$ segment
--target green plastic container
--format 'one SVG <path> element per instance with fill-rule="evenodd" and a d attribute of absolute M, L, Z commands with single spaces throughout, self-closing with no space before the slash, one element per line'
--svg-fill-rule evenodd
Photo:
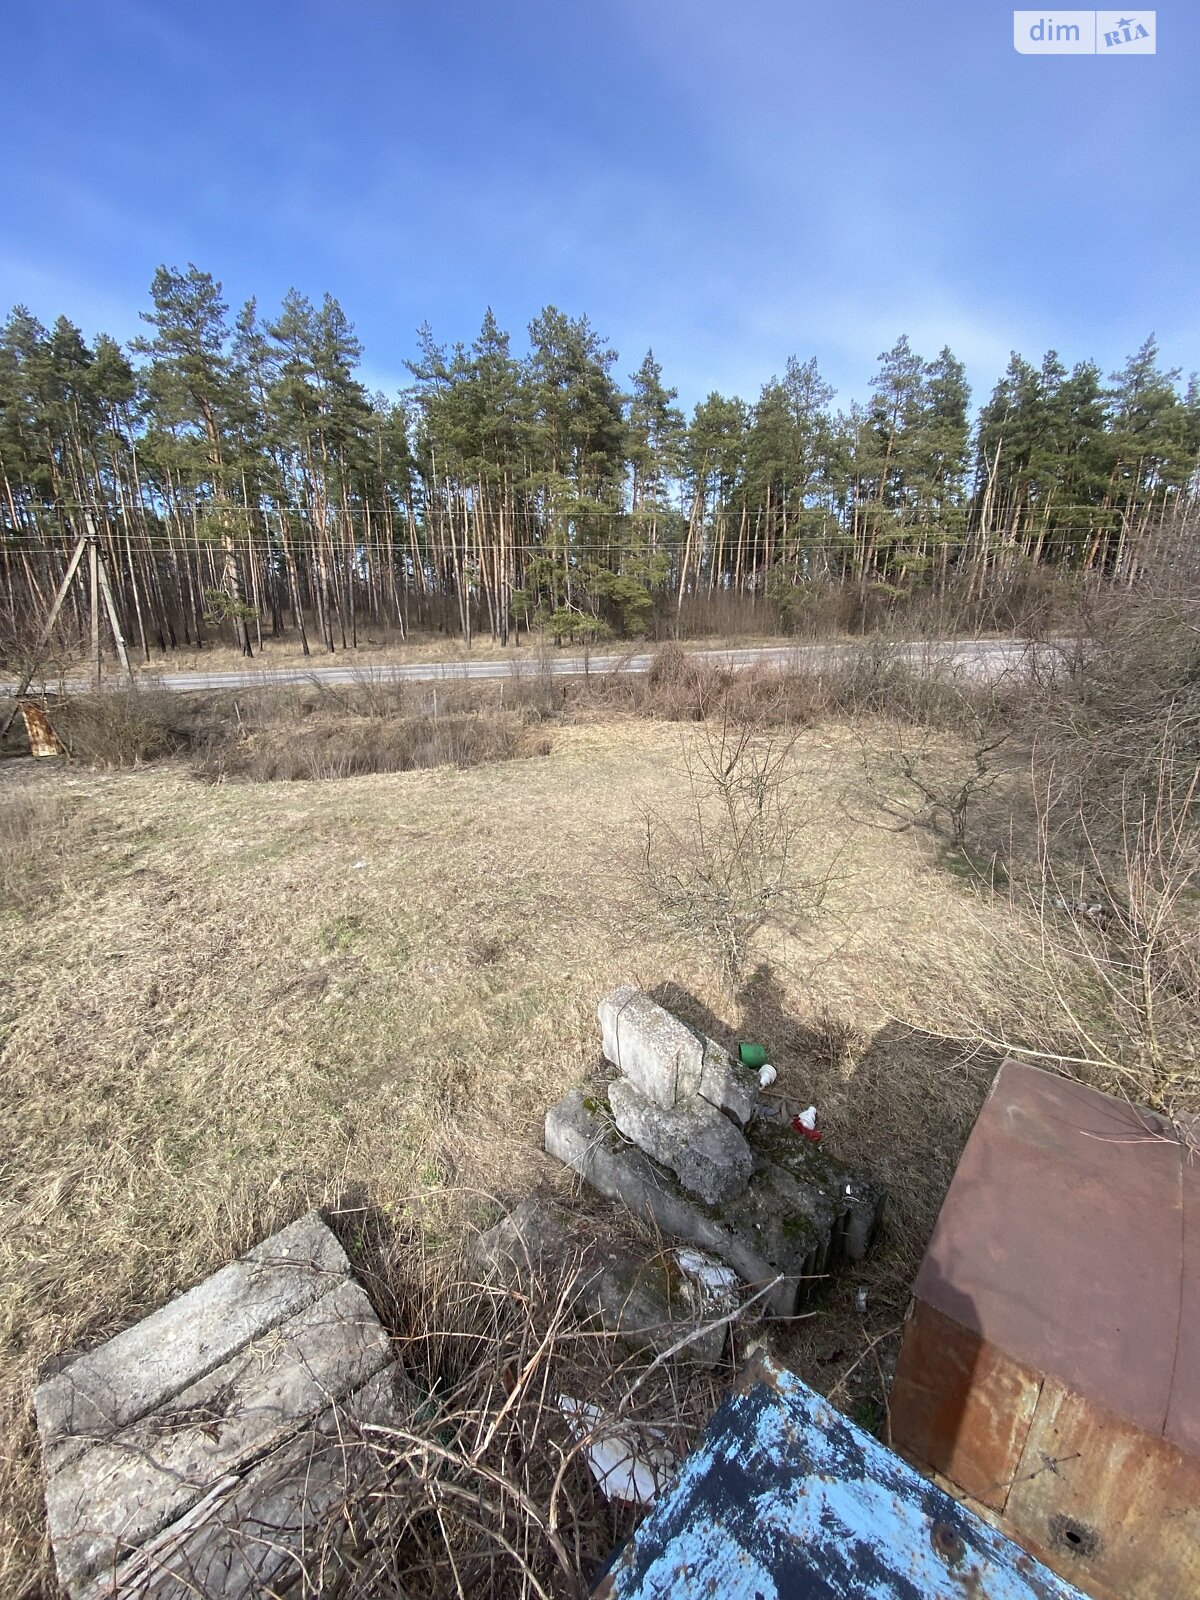
<path fill-rule="evenodd" d="M 742 1064 L 748 1067 L 756 1069 L 760 1068 L 766 1063 L 767 1055 L 765 1047 L 755 1043 L 741 1042 L 739 1046 L 739 1057 Z"/>

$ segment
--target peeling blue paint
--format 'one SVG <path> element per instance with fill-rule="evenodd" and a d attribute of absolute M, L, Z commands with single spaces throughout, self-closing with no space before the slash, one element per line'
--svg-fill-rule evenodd
<path fill-rule="evenodd" d="M 688 1600 L 708 1595 L 735 1600 L 1083 1600 L 1078 1592 L 957 1502 L 929 1483 L 790 1374 L 760 1357 L 739 1390 L 726 1399 L 672 1485 L 628 1543 L 595 1593 L 604 1600 Z"/>

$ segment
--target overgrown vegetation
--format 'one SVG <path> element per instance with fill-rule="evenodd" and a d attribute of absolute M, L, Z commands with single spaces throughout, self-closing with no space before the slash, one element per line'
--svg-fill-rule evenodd
<path fill-rule="evenodd" d="M 475 695 L 468 684 L 424 688 L 364 678 L 345 688 L 315 685 L 183 698 L 143 686 L 96 695 L 74 696 L 49 704 L 53 723 L 72 759 L 98 769 L 139 767 L 173 756 L 186 760 L 193 774 L 208 781 L 321 780 L 443 766 L 465 767 L 549 752 L 543 697 L 538 684 L 509 686 L 507 696 Z"/>
<path fill-rule="evenodd" d="M 390 1311 L 413 1404 L 397 1427 L 375 1431 L 372 1442 L 382 1487 L 353 1510 L 356 1537 L 333 1554 L 312 1592 L 327 1593 L 340 1575 L 354 1594 L 388 1594 L 402 1573 L 404 1594 L 435 1600 L 454 1594 L 504 1597 L 577 1596 L 595 1582 L 612 1552 L 640 1520 L 639 1510 L 607 1499 L 585 1464 L 588 1446 L 612 1436 L 642 1453 L 682 1459 L 720 1399 L 724 1373 L 697 1370 L 684 1359 L 652 1369 L 593 1321 L 578 1322 L 571 1309 L 588 1268 L 567 1260 L 561 1274 L 525 1273 L 519 1295 L 482 1279 L 469 1251 L 433 1251 L 388 1232 L 358 1254 L 368 1279 Z M 558 1404 L 561 1397 L 595 1407 L 600 1421 L 581 1437 L 573 1435 Z M 641 1247 L 652 1254 L 658 1242 L 642 1236 Z"/>
<path fill-rule="evenodd" d="M 66 696 L 53 707 L 53 725 L 72 757 L 93 767 L 114 768 L 141 766 L 185 749 L 188 741 L 178 702 L 170 695 L 145 686 L 79 696 Z"/>
<path fill-rule="evenodd" d="M 347 686 L 75 702 L 58 716 L 76 763 L 0 764 L 0 1062 L 6 1087 L 0 1325 L 6 1431 L 0 1476 L 7 1517 L 0 1590 L 31 1596 L 46 1574 L 30 1393 L 38 1366 L 52 1351 L 100 1339 L 307 1207 L 330 1207 L 411 1367 L 439 1404 L 383 1445 L 392 1488 L 363 1507 L 356 1582 L 403 1566 L 417 1595 L 453 1585 L 554 1594 L 587 1583 L 624 1524 L 572 1469 L 554 1496 L 564 1439 L 530 1384 L 506 1412 L 504 1373 L 531 1360 L 547 1387 L 588 1382 L 617 1407 L 636 1370 L 559 1318 L 557 1292 L 499 1303 L 456 1269 L 460 1239 L 507 1201 L 564 1176 L 537 1153 L 544 1107 L 595 1063 L 595 997 L 628 976 L 722 1042 L 763 1039 L 788 1097 L 817 1104 L 830 1145 L 877 1173 L 890 1187 L 888 1230 L 871 1262 L 829 1288 L 812 1321 L 769 1335 L 804 1377 L 862 1416 L 886 1419 L 887 1374 L 917 1262 L 1000 1051 L 1014 1050 L 1179 1120 L 1200 1110 L 1200 600 L 1194 574 L 1171 564 L 1156 587 L 1084 607 L 1060 640 L 993 677 L 950 667 L 937 652 L 877 641 L 820 662 L 732 672 L 670 646 L 641 677 L 618 671 L 560 680 L 537 665 L 488 686 L 390 684 L 381 674 Z M 638 1391 L 638 1417 L 685 1443 L 712 1396 L 668 1373 Z M 894 769 L 898 750 L 919 756 L 917 787 L 863 782 Z M 354 781 L 354 762 L 379 763 L 384 751 L 415 770 Z M 513 1429 L 529 1450 L 501 1485 L 493 1475 Z M 338 785 L 198 781 L 342 774 Z M 490 771 L 473 762 L 543 748 L 550 756 Z M 422 742 L 449 766 L 419 771 Z"/>
<path fill-rule="evenodd" d="M 1059 670 L 1041 684 L 1029 711 L 1032 841 L 1014 863 L 1015 895 L 1024 900 L 1039 933 L 1030 961 L 1044 975 L 1054 999 L 1046 1025 L 1066 1061 L 1096 1080 L 1169 1113 L 1189 1116 L 1200 1109 L 1200 572 L 1194 561 L 1162 564 L 1145 590 L 1102 605 L 1088 616 Z"/>
<path fill-rule="evenodd" d="M 396 772 L 443 766 L 468 767 L 548 750 L 547 740 L 529 738 L 518 717 L 495 713 L 416 716 L 317 718 L 297 726 L 271 724 L 245 732 L 232 744 L 211 743 L 193 765 L 194 772 L 213 782 L 229 778 L 259 781 L 336 779 L 371 773 Z"/>
<path fill-rule="evenodd" d="M 1116 820 L 1104 813 L 1093 827 L 1086 808 L 1062 824 L 1060 798 L 1047 798 L 1039 814 L 1036 872 L 1026 892 L 1037 896 L 1031 910 L 1037 931 L 1035 987 L 1049 992 L 1049 1021 L 1064 1067 L 1080 1070 L 1108 1088 L 1167 1113 L 1186 1127 L 1200 1106 L 1200 773 L 1194 768 L 1189 779 L 1176 776 L 1168 729 L 1151 794 L 1142 793 L 1142 782 L 1126 781 Z M 1063 836 L 1083 839 L 1083 851 L 1065 852 Z M 1106 839 L 1101 827 L 1112 823 L 1117 835 Z"/>
<path fill-rule="evenodd" d="M 542 659 L 496 684 L 404 684 L 366 673 L 347 689 L 310 685 L 185 701 L 146 688 L 66 701 L 55 719 L 74 755 L 96 766 L 130 766 L 183 752 L 194 774 L 209 779 L 315 779 L 500 761 L 551 749 L 550 725 L 628 714 L 700 726 L 683 747 L 689 801 L 685 821 L 643 812 L 639 882 L 668 924 L 708 950 L 727 992 L 736 993 L 763 927 L 818 911 L 829 871 L 801 846 L 805 808 L 793 760 L 797 730 L 846 719 L 857 729 L 861 781 L 846 783 L 848 815 L 859 824 L 928 831 L 983 893 L 1008 896 L 1012 960 L 1031 985 L 1024 1028 L 978 1037 L 1078 1071 L 1176 1115 L 1200 1107 L 1195 1067 L 1200 997 L 1192 951 L 1197 948 L 1197 769 L 1200 762 L 1200 615 L 1194 573 L 1174 557 L 1141 590 L 1082 607 L 1069 634 L 996 672 L 948 662 L 938 649 L 876 641 L 827 653 L 819 663 L 732 669 L 666 645 L 645 674 L 608 671 L 559 680 Z"/>

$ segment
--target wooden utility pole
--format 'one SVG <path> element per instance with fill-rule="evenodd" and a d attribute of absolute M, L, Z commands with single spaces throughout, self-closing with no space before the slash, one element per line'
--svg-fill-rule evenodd
<path fill-rule="evenodd" d="M 105 561 L 99 550 L 98 538 L 89 516 L 86 530 L 78 539 L 33 650 L 28 670 L 15 692 L 12 705 L 0 726 L 0 740 L 6 735 L 39 666 L 42 655 L 86 551 L 89 571 L 92 688 L 98 692 L 101 682 L 100 629 L 100 600 L 102 595 L 121 665 L 131 684 L 134 680 Z"/>
<path fill-rule="evenodd" d="M 99 693 L 101 685 L 101 669 L 99 611 L 99 560 L 98 543 L 94 532 L 90 532 L 88 538 L 91 647 L 90 655 L 92 670 L 92 687 L 94 692 Z"/>
<path fill-rule="evenodd" d="M 101 685 L 100 624 L 99 604 L 102 596 L 110 625 L 117 654 L 126 675 L 132 683 L 132 672 L 108 573 L 107 563 L 99 547 L 99 539 L 90 515 L 85 513 L 89 554 L 90 605 L 91 609 L 91 653 L 93 690 L 98 693 Z"/>

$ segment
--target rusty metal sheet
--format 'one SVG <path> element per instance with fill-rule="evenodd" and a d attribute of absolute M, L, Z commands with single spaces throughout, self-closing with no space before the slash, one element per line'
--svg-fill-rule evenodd
<path fill-rule="evenodd" d="M 1047 1379 L 1027 1439 L 1024 1455 L 1005 1510 L 1005 1526 L 1058 1572 L 1098 1600 L 1194 1600 L 1200 1593 L 1200 1463 L 1090 1400 Z"/>
<path fill-rule="evenodd" d="M 1160 1436 L 1166 1422 L 1177 1365 L 1181 1304 L 1195 1301 L 1200 1270 L 1200 1229 L 1183 1238 L 1182 1147 L 1132 1106 L 1051 1074 L 1010 1061 L 1002 1066 L 957 1169 L 915 1286 L 916 1297 L 967 1328 L 1024 1367 L 1049 1375 Z M 1177 1437 L 1195 1437 L 1200 1378 L 1176 1388 L 1171 1422 Z"/>
<path fill-rule="evenodd" d="M 911 1308 L 895 1378 L 890 1406 L 892 1437 L 897 1449 L 921 1466 L 942 1473 L 973 1499 L 994 1510 L 1002 1512 L 1019 1465 L 1041 1386 L 1041 1375 L 982 1341 L 976 1333 L 919 1300 Z"/>
<path fill-rule="evenodd" d="M 958 1600 L 1081 1600 L 1077 1590 L 912 1469 L 789 1373 L 760 1356 L 716 1413 L 699 1444 L 595 1591 L 598 1600 L 688 1600 L 708 1595 L 727 1600 Z"/>
<path fill-rule="evenodd" d="M 65 755 L 65 747 L 54 730 L 45 712 L 35 704 L 23 701 L 20 707 L 30 747 L 31 755 L 39 758 Z"/>
<path fill-rule="evenodd" d="M 1187 1453 L 1200 1459 L 1200 1160 L 1182 1160 L 1181 1180 L 1183 1215 L 1184 1255 L 1177 1357 L 1164 1430 L 1164 1437 Z M 1192 1130 L 1196 1145 L 1200 1148 L 1200 1125 Z"/>

